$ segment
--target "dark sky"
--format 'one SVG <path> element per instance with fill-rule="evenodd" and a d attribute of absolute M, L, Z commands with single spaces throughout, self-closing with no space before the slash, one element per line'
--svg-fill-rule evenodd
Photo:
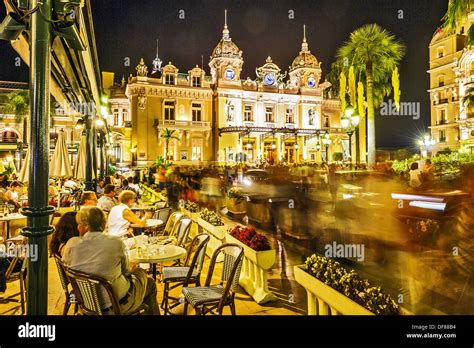
<path fill-rule="evenodd" d="M 100 66 L 103 71 L 115 71 L 117 80 L 132 73 L 141 56 L 150 67 L 156 51 L 156 38 L 160 38 L 160 58 L 166 63 L 170 60 L 184 73 L 197 64 L 201 65 L 201 55 L 204 55 L 204 68 L 209 75 L 208 63 L 210 54 L 222 35 L 225 7 L 228 11 L 228 23 L 231 37 L 243 52 L 244 62 L 242 78 L 255 77 L 255 68 L 264 64 L 266 58 L 269 54 L 282 70 L 286 70 L 300 50 L 302 38 L 302 25 L 306 24 L 308 41 L 312 52 L 322 63 L 323 75 L 327 73 L 337 49 L 348 37 L 350 32 L 366 23 L 377 23 L 395 34 L 408 48 L 400 69 L 402 101 L 421 103 L 421 117 L 418 121 L 404 116 L 377 117 L 377 143 L 379 147 L 411 146 L 429 124 L 429 97 L 427 91 L 429 87 L 428 64 L 428 44 L 447 7 L 448 0 L 233 0 L 138 0 L 92 0 L 92 7 Z M 0 42 L 0 80 L 28 81 L 27 69 L 14 67 L 15 53 L 7 42 Z M 5 12 L 2 0 L 0 7 L 1 18 Z M 290 10 L 294 11 L 294 19 L 288 19 Z M 180 19 L 180 9 L 184 11 L 185 19 Z M 129 57 L 131 66 L 123 66 Z M 400 9 L 404 19 L 399 19 Z"/>

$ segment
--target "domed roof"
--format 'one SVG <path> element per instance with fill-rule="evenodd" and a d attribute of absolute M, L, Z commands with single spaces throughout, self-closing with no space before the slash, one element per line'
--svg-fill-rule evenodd
<path fill-rule="evenodd" d="M 290 67 L 290 72 L 298 68 L 320 68 L 320 62 L 318 62 L 317 58 L 310 52 L 308 44 L 306 40 L 305 29 L 305 25 L 304 27 L 304 36 L 301 50 L 299 54 L 293 61 L 291 66 Z"/>
<path fill-rule="evenodd" d="M 258 69 L 261 69 L 263 71 L 270 71 L 279 72 L 281 69 L 274 63 L 273 62 L 270 56 L 268 56 L 266 60 L 266 62 L 263 66 Z"/>
<path fill-rule="evenodd" d="M 225 10 L 225 22 L 224 26 L 222 39 L 220 41 L 214 49 L 212 53 L 211 58 L 221 57 L 232 58 L 242 58 L 242 52 L 235 43 L 233 43 L 230 37 L 230 33 L 227 26 L 227 10 Z"/>

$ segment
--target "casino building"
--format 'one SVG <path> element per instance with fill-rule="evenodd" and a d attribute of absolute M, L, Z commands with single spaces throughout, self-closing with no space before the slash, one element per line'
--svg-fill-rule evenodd
<path fill-rule="evenodd" d="M 112 86 L 113 75 L 102 79 L 110 85 L 103 87 L 111 93 L 109 98 L 111 114 L 108 121 L 113 135 L 113 162 L 120 166 L 141 166 L 151 163 L 159 156 L 183 164 L 209 163 L 230 164 L 238 162 L 298 163 L 302 161 L 318 162 L 340 158 L 349 159 L 349 138 L 340 125 L 340 107 L 338 99 L 331 97 L 329 82 L 321 82 L 322 73 L 321 64 L 311 52 L 304 32 L 301 49 L 285 73 L 269 56 L 257 70 L 255 78 L 242 79 L 241 74 L 244 61 L 243 53 L 231 38 L 229 29 L 225 20 L 222 37 L 211 54 L 209 63 L 210 77 L 198 65 L 184 73 L 170 62 L 162 67 L 158 54 L 153 63 L 151 74 L 142 58 L 136 69 L 136 75 L 130 77 L 119 86 Z M 160 135 L 165 131 L 174 131 L 168 142 Z M 322 142 L 322 138 L 331 139 L 328 147 Z M 360 144 L 365 144 L 365 134 L 360 134 L 362 140 Z M 353 136 L 353 153 L 355 153 L 355 140 Z M 365 146 L 361 146 L 361 153 L 365 153 Z"/>

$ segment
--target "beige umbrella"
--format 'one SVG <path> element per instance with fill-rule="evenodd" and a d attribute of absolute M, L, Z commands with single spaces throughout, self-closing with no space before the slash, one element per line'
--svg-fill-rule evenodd
<path fill-rule="evenodd" d="M 21 169 L 19 175 L 18 180 L 21 182 L 25 183 L 29 181 L 29 148 L 27 152 L 26 150 L 26 155 Z"/>
<path fill-rule="evenodd" d="M 80 180 L 85 180 L 86 172 L 86 137 L 84 134 L 81 138 L 75 165 L 74 172 L 74 178 Z"/>
<path fill-rule="evenodd" d="M 65 134 L 63 130 L 61 130 L 58 135 L 58 136 L 54 153 L 50 163 L 49 174 L 52 177 L 71 177 L 73 173 L 72 172 L 68 151 L 66 144 Z"/>

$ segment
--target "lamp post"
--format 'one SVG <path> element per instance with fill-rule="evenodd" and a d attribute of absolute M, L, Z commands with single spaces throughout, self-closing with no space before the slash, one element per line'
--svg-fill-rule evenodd
<path fill-rule="evenodd" d="M 418 145 L 420 146 L 420 153 L 421 157 L 427 157 L 427 151 L 428 149 L 436 144 L 436 140 L 430 136 L 428 135 L 426 135 L 418 141 Z"/>
<path fill-rule="evenodd" d="M 326 155 L 326 163 L 329 163 L 329 154 L 328 152 L 329 146 L 331 143 L 331 141 L 329 133 L 328 134 L 327 130 L 322 139 L 323 144 L 325 145 Z"/>
<path fill-rule="evenodd" d="M 345 116 L 341 120 L 341 125 L 345 130 L 349 137 L 349 153 L 351 168 L 353 163 L 352 154 L 352 135 L 356 132 L 356 163 L 358 162 L 359 152 L 358 145 L 359 147 L 358 140 L 358 132 L 357 132 L 360 119 L 359 115 L 355 111 L 353 107 L 349 105 L 345 111 Z"/>
<path fill-rule="evenodd" d="M 135 165 L 135 156 L 137 149 L 136 145 L 134 146 L 130 149 L 130 151 L 132 154 L 132 169 Z"/>

